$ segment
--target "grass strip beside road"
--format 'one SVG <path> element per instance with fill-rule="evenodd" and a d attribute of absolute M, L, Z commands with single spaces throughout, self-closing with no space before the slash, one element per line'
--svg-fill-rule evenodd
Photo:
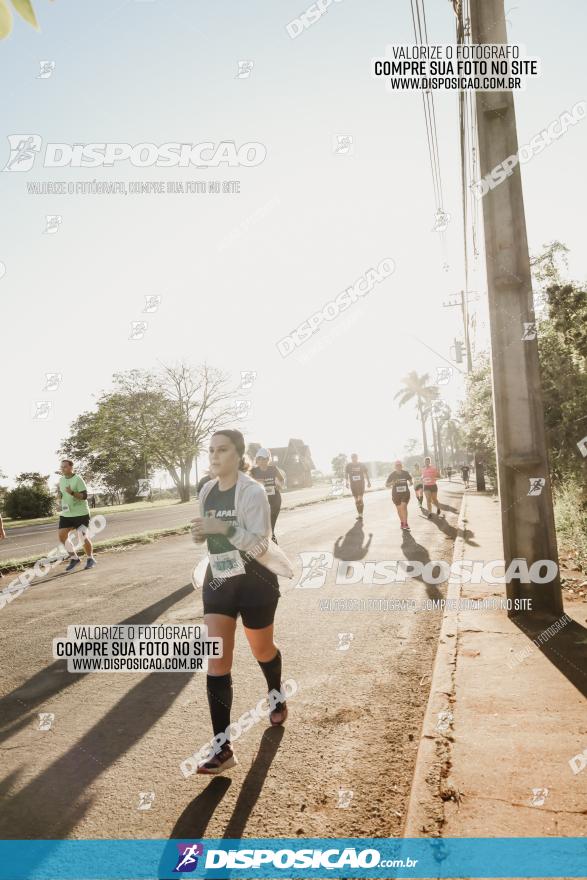
<path fill-rule="evenodd" d="M 129 535 L 94 543 L 94 552 L 102 552 L 114 549 L 142 544 L 151 544 L 159 538 L 188 533 L 190 529 L 189 523 L 172 528 L 164 529 Z M 35 555 L 19 559 L 9 559 L 0 563 L 0 567 L 3 574 L 14 571 L 18 571 L 33 566 L 37 561 L 47 558 L 46 555 Z M 86 555 L 82 547 L 77 551 L 79 556 Z"/>
<path fill-rule="evenodd" d="M 138 510 L 147 510 L 178 505 L 182 502 L 176 499 L 164 499 L 152 502 L 134 502 L 126 504 L 102 507 L 90 508 L 90 515 L 110 515 L 118 513 L 130 512 Z M 18 520 L 3 517 L 4 527 L 13 529 L 27 526 L 54 523 L 59 516 L 59 512 L 47 517 Z"/>

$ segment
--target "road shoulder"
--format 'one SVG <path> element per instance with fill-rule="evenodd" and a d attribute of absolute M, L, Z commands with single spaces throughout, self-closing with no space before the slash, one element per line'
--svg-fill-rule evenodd
<path fill-rule="evenodd" d="M 449 585 L 445 610 L 404 831 L 404 836 L 481 837 L 516 836 L 523 826 L 525 836 L 579 836 L 585 833 L 585 795 L 587 791 L 587 772 L 581 773 L 578 757 L 587 746 L 587 731 L 583 694 L 587 693 L 585 603 L 565 602 L 565 611 L 571 619 L 556 635 L 543 635 L 554 620 L 537 622 L 532 631 L 508 618 L 506 610 L 455 609 L 458 599 L 505 599 L 505 585 L 493 583 L 470 584 L 458 582 Z M 453 560 L 503 560 L 499 502 L 488 495 L 464 495 Z"/>

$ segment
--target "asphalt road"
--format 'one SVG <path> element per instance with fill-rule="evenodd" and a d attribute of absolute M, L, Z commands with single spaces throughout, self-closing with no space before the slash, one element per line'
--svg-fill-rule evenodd
<path fill-rule="evenodd" d="M 107 527 L 97 536 L 98 541 L 145 532 L 177 527 L 186 524 L 189 520 L 198 515 L 198 502 L 194 500 L 184 504 L 173 504 L 169 506 L 123 512 L 104 513 Z M 56 516 L 54 522 L 27 526 L 14 526 L 6 528 L 7 539 L 0 543 L 0 560 L 24 558 L 38 554 L 45 554 L 58 545 L 57 527 L 58 517 Z M 329 485 L 318 485 L 307 489 L 294 490 L 283 495 L 282 508 L 286 509 L 294 506 L 328 497 L 330 489 Z M 374 481 L 374 486 L 382 486 L 383 480 Z"/>
<path fill-rule="evenodd" d="M 439 611 L 324 610 L 325 599 L 439 598 L 445 589 L 414 580 L 385 586 L 334 584 L 334 565 L 321 589 L 299 589 L 300 552 L 321 551 L 346 560 L 451 559 L 462 486 L 443 483 L 440 490 L 446 516 L 429 521 L 419 514 L 414 499 L 410 506 L 412 535 L 402 534 L 387 491 L 367 496 L 364 526 L 356 521 L 352 499 L 338 499 L 288 512 L 277 525 L 280 543 L 297 567 L 294 581 L 281 580 L 282 597 L 276 616 L 276 637 L 284 658 L 284 677 L 296 680 L 298 692 L 289 702 L 290 716 L 283 730 L 256 724 L 234 744 L 240 764 L 223 778 L 182 777 L 178 764 L 205 744 L 211 735 L 203 673 L 96 673 L 81 675 L 67 672 L 65 661 L 52 659 L 52 638 L 65 635 L 67 625 L 133 623 L 201 623 L 201 595 L 190 586 L 190 571 L 202 552 L 186 535 L 162 539 L 153 544 L 101 554 L 94 572 L 51 573 L 0 610 L 3 637 L 0 644 L 0 747 L 2 751 L 0 833 L 1 838 L 183 838 L 259 836 L 391 836 L 401 834 L 442 615 Z M 266 692 L 264 679 L 248 648 L 239 623 L 235 650 L 233 719 L 256 705 Z M 41 731 L 39 713 L 54 715 L 49 729 Z M 139 809 L 141 793 L 148 792 L 149 809 Z"/>

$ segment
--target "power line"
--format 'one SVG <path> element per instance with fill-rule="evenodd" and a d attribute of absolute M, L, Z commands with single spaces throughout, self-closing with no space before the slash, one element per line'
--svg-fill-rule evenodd
<path fill-rule="evenodd" d="M 422 90 L 422 96 L 430 165 L 432 177 L 436 210 L 443 212 L 443 191 L 439 149 L 438 134 L 436 119 L 434 97 L 430 90 Z M 418 45 L 428 45 L 427 23 L 424 0 L 410 0 L 415 40 Z"/>

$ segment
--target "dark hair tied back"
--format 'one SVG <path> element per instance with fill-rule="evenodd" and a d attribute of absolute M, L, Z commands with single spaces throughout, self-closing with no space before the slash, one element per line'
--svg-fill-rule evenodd
<path fill-rule="evenodd" d="M 250 469 L 250 464 L 245 452 L 245 442 L 243 434 L 239 431 L 235 429 L 228 429 L 215 431 L 213 436 L 221 435 L 228 437 L 235 447 L 236 450 L 240 457 L 239 470 L 245 472 Z"/>

